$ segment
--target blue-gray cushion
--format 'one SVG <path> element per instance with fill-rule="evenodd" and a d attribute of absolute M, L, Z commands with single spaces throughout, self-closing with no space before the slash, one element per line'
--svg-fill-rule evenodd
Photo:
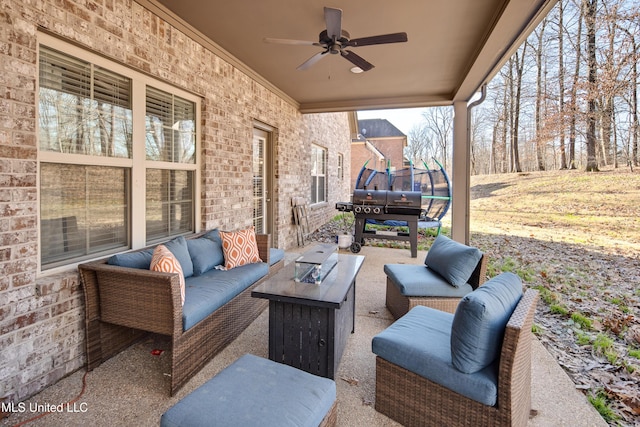
<path fill-rule="evenodd" d="M 473 374 L 465 374 L 454 368 L 451 361 L 450 336 L 453 315 L 445 312 L 422 306 L 416 306 L 386 329 L 374 337 L 372 341 L 372 349 L 375 354 L 382 358 L 443 386 L 457 393 L 487 405 L 494 405 L 497 400 L 497 363 Z"/>
<path fill-rule="evenodd" d="M 163 244 L 172 252 L 172 253 L 178 260 L 183 271 L 184 277 L 187 278 L 193 275 L 193 265 L 190 254 L 188 248 L 186 240 L 183 236 L 179 236 Z"/>
<path fill-rule="evenodd" d="M 202 236 L 203 237 L 210 239 L 222 245 L 222 241 L 220 235 L 219 229 L 216 228 L 209 231 Z"/>
<path fill-rule="evenodd" d="M 205 237 L 201 237 L 199 238 L 187 240 L 187 244 L 193 265 L 193 275 L 198 276 L 210 270 L 216 266 L 224 263 L 221 246 L 213 240 Z"/>
<path fill-rule="evenodd" d="M 427 253 L 425 260 L 425 264 L 431 269 L 442 276 L 447 282 L 453 286 L 461 286 L 467 283 L 483 254 L 479 249 L 456 242 L 443 235 L 438 235 Z"/>
<path fill-rule="evenodd" d="M 283 249 L 271 248 L 270 247 L 269 259 L 270 265 L 273 265 L 283 259 L 284 259 L 285 255 L 285 251 Z"/>
<path fill-rule="evenodd" d="M 428 296 L 445 298 L 462 297 L 473 290 L 472 286 L 466 283 L 461 286 L 457 287 L 452 286 L 438 274 L 432 271 L 427 267 L 423 265 L 403 264 L 386 264 L 384 267 L 384 272 L 398 288 L 402 295 L 410 297 Z"/>
<path fill-rule="evenodd" d="M 453 365 L 459 370 L 466 373 L 473 373 L 483 369 L 497 359 L 500 352 L 506 325 L 522 296 L 522 284 L 520 278 L 512 273 L 503 273 L 491 279 L 474 291 L 462 298 L 458 306 L 453 319 L 451 335 L 451 354 Z"/>
<path fill-rule="evenodd" d="M 161 416 L 160 427 L 189 426 L 261 426 L 290 427 L 318 426 L 329 411 L 336 400 L 336 386 L 333 380 L 317 376 L 292 367 L 250 354 L 245 354 L 204 384 L 186 396 Z"/>
<path fill-rule="evenodd" d="M 192 276 L 186 280 L 185 297 L 183 308 L 183 329 L 186 331 L 205 318 L 263 277 L 268 274 L 269 266 L 265 263 L 251 263 L 229 270 L 222 270 L 212 269 L 199 276 Z"/>
<path fill-rule="evenodd" d="M 116 254 L 110 257 L 107 262 L 108 264 L 113 265 L 124 267 L 143 269 L 149 269 L 153 253 L 153 249 L 148 249 L 146 250 L 137 251 L 126 253 Z"/>

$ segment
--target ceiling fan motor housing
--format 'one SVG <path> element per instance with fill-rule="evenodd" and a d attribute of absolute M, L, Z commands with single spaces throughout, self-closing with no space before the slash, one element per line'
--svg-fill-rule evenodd
<path fill-rule="evenodd" d="M 330 53 L 335 54 L 340 53 L 340 50 L 345 47 L 346 43 L 348 43 L 350 38 L 350 34 L 345 30 L 341 30 L 341 37 L 334 42 L 332 38 L 330 38 L 326 29 L 319 33 L 319 43 L 327 48 Z"/>

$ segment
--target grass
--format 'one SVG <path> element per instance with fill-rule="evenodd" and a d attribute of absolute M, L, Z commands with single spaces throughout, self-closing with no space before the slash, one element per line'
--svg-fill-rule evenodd
<path fill-rule="evenodd" d="M 592 405 L 605 420 L 610 423 L 613 423 L 619 420 L 620 418 L 611 407 L 609 400 L 606 394 L 603 390 L 599 390 L 594 393 L 587 396 L 589 401 Z"/>
<path fill-rule="evenodd" d="M 637 286 L 637 272 L 640 268 L 640 220 L 637 203 L 640 198 L 640 173 L 623 169 L 603 168 L 599 173 L 588 173 L 578 170 L 517 173 L 471 176 L 470 244 L 481 249 L 488 258 L 488 279 L 506 271 L 520 275 L 525 286 L 540 290 L 540 298 L 532 330 L 546 347 L 555 347 L 563 356 L 557 360 L 572 376 L 582 377 L 581 384 L 588 384 L 592 388 L 585 391 L 606 420 L 622 419 L 616 412 L 624 413 L 624 419 L 633 419 L 640 426 L 640 415 L 632 412 L 623 403 L 611 405 L 620 395 L 637 395 L 634 384 L 628 386 L 630 390 L 609 395 L 594 390 L 607 388 L 602 376 L 578 370 L 588 358 L 603 358 L 616 367 L 610 373 L 622 389 L 631 383 L 625 375 L 638 375 L 640 355 L 640 339 L 634 338 L 633 331 L 637 331 L 640 320 L 640 290 Z M 435 228 L 418 235 L 419 250 L 428 250 L 435 236 Z M 408 248 L 408 242 L 367 239 L 367 244 L 378 244 L 382 246 Z M 442 234 L 450 236 L 450 215 L 443 220 Z"/>
<path fill-rule="evenodd" d="M 563 305 L 559 304 L 553 304 L 550 306 L 550 310 L 552 314 L 557 314 L 565 316 L 568 315 L 569 311 L 567 307 Z"/>
<path fill-rule="evenodd" d="M 578 332 L 576 335 L 576 342 L 578 345 L 585 346 L 591 344 L 591 338 L 589 334 L 582 332 Z"/>
<path fill-rule="evenodd" d="M 609 337 L 605 334 L 599 333 L 594 340 L 592 345 L 595 352 L 605 357 L 611 364 L 615 364 L 618 360 L 618 356 L 614 348 L 614 341 Z"/>
<path fill-rule="evenodd" d="M 565 171 L 534 172 L 472 176 L 470 216 L 471 244 L 481 248 L 489 258 L 488 276 L 492 277 L 503 271 L 511 271 L 523 278 L 525 286 L 537 289 L 540 294 L 534 329 L 541 342 L 563 356 L 557 360 L 571 375 L 590 387 L 585 392 L 604 418 L 614 426 L 620 419 L 631 420 L 640 426 L 640 415 L 623 402 L 611 404 L 628 396 L 637 396 L 637 382 L 628 380 L 631 373 L 635 379 L 640 369 L 640 338 L 637 333 L 640 322 L 640 290 L 637 286 L 637 272 L 640 268 L 640 222 L 636 203 L 640 198 L 640 173 L 623 169 L 603 168 L 601 172 Z M 578 369 L 589 359 L 605 359 L 615 367 L 606 378 L 595 373 Z M 609 387 L 607 381 L 614 381 L 621 389 L 611 394 L 595 391 Z"/>
<path fill-rule="evenodd" d="M 592 321 L 587 317 L 581 313 L 577 312 L 573 312 L 575 313 L 572 313 L 571 318 L 575 323 L 575 324 L 580 326 L 582 329 L 589 330 L 592 328 Z"/>

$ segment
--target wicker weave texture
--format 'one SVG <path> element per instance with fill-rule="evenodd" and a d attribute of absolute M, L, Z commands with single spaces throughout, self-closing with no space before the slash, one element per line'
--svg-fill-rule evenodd
<path fill-rule="evenodd" d="M 334 403 L 319 425 L 319 427 L 333 427 L 336 425 L 337 421 L 337 416 L 338 412 L 337 407 L 337 401 L 334 402 Z"/>
<path fill-rule="evenodd" d="M 427 295 L 421 296 L 403 296 L 399 287 L 392 279 L 387 276 L 386 301 L 386 305 L 389 310 L 395 319 L 400 318 L 412 308 L 418 305 L 425 306 L 454 314 L 461 298 L 455 297 L 435 297 Z M 486 281 L 487 261 L 487 257 L 483 255 L 478 263 L 471 276 L 468 283 L 475 289 Z"/>
<path fill-rule="evenodd" d="M 148 332 L 172 336 L 172 358 L 170 391 L 172 395 L 220 351 L 237 337 L 269 305 L 266 300 L 251 297 L 252 289 L 283 266 L 283 260 L 271 267 L 269 274 L 235 297 L 231 301 L 185 332 L 182 325 L 182 309 L 178 274 L 107 265 L 105 259 L 78 265 L 85 296 L 85 315 L 87 358 L 87 369 L 92 370 L 106 360 L 124 349 Z M 256 235 L 261 259 L 269 261 L 270 235 Z M 189 237 L 195 239 L 200 234 Z"/>
<path fill-rule="evenodd" d="M 531 330 L 538 294 L 536 290 L 527 290 L 508 322 L 500 355 L 498 383 L 498 398 L 496 406 L 488 406 L 460 395 L 442 386 L 379 357 L 376 357 L 376 410 L 404 425 L 411 426 L 527 426 L 531 401 Z"/>

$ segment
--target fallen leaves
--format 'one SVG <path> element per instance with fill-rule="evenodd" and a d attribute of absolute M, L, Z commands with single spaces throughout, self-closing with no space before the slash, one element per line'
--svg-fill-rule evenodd
<path fill-rule="evenodd" d="M 341 377 L 342 380 L 346 382 L 350 385 L 352 386 L 356 386 L 359 384 L 359 380 L 357 378 L 351 377 Z"/>
<path fill-rule="evenodd" d="M 581 390 L 587 395 L 603 389 L 606 393 L 611 407 L 626 425 L 640 425 L 640 360 L 637 356 L 640 346 L 640 221 L 637 202 L 640 198 L 640 174 L 619 170 L 610 170 L 597 174 L 588 174 L 578 171 L 533 172 L 525 180 L 514 174 L 471 177 L 471 244 L 482 249 L 490 260 L 490 269 L 508 265 L 505 260 L 515 261 L 509 270 L 522 275 L 529 270 L 535 273 L 526 275 L 525 285 L 546 290 L 538 305 L 535 321 L 540 330 L 540 340 Z M 604 351 L 594 348 L 594 342 L 599 335 L 611 339 L 611 347 Z M 591 323 L 589 328 L 571 319 L 571 313 L 582 313 Z M 567 314 L 555 314 L 550 308 L 551 304 L 566 307 Z M 500 191 L 485 191 L 499 185 Z"/>

